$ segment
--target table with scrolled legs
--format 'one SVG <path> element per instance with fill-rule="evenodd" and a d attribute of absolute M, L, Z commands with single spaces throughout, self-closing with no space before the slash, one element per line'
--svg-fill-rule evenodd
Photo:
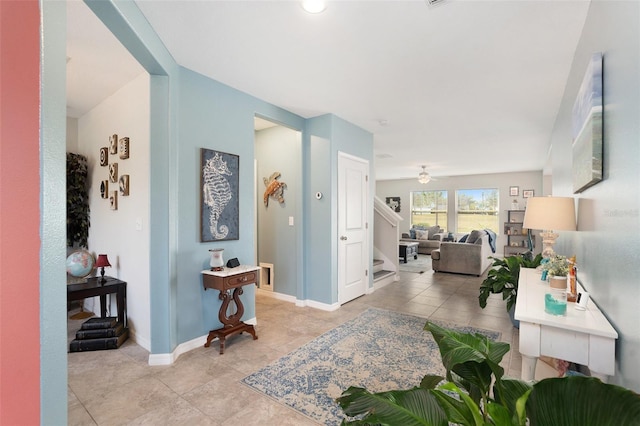
<path fill-rule="evenodd" d="M 219 310 L 218 317 L 223 326 L 210 331 L 204 346 L 209 347 L 213 339 L 218 337 L 220 346 L 220 354 L 224 353 L 225 345 L 225 341 L 228 336 L 241 333 L 245 331 L 252 335 L 254 341 L 258 338 L 253 325 L 245 323 L 241 320 L 244 311 L 244 307 L 240 298 L 243 293 L 242 287 L 246 285 L 259 283 L 259 267 L 247 265 L 241 265 L 235 268 L 225 268 L 220 271 L 212 271 L 208 270 L 202 271 L 203 277 L 203 283 L 205 290 L 211 288 L 220 291 L 219 298 L 222 302 Z M 235 312 L 228 314 L 230 302 L 233 301 L 235 306 Z"/>

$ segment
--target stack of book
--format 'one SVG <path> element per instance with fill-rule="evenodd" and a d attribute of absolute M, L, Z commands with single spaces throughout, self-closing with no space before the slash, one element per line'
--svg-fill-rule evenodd
<path fill-rule="evenodd" d="M 90 351 L 97 350 L 116 349 L 128 338 L 129 332 L 128 328 L 124 327 L 123 323 L 117 321 L 117 318 L 113 317 L 99 318 L 95 317 L 88 320 L 82 324 L 81 329 L 77 331 L 76 338 L 70 344 L 70 352 Z"/>

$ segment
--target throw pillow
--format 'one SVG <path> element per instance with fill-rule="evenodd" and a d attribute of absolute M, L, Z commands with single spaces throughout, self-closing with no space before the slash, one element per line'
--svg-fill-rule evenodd
<path fill-rule="evenodd" d="M 475 241 L 479 239 L 485 234 L 484 231 L 474 230 L 473 230 L 469 235 L 466 241 L 467 243 L 474 244 L 477 242 Z"/>
<path fill-rule="evenodd" d="M 427 240 L 429 236 L 429 232 L 428 231 L 416 230 L 416 239 L 423 240 Z"/>
<path fill-rule="evenodd" d="M 468 238 L 469 234 L 465 234 L 464 236 L 459 239 L 458 240 L 459 243 L 463 243 L 466 242 L 467 238 Z"/>
<path fill-rule="evenodd" d="M 440 232 L 440 227 L 437 225 L 427 228 L 427 230 L 430 236 L 434 236 L 436 234 Z"/>
<path fill-rule="evenodd" d="M 409 230 L 410 238 L 415 239 L 416 239 L 416 231 L 415 229 L 411 229 Z"/>

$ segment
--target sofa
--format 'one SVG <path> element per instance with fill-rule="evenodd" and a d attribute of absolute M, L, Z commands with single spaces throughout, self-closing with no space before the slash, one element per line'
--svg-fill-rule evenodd
<path fill-rule="evenodd" d="M 401 242 L 418 242 L 418 254 L 431 254 L 432 251 L 439 248 L 442 241 L 445 235 L 444 230 L 437 225 L 423 229 L 419 228 L 413 228 L 407 233 L 402 233 Z"/>
<path fill-rule="evenodd" d="M 439 249 L 433 251 L 431 255 L 432 261 L 432 267 L 435 272 L 447 272 L 480 276 L 491 266 L 492 260 L 488 258 L 493 254 L 491 249 L 489 235 L 484 231 L 473 230 L 468 236 L 465 242 L 441 242 Z"/>

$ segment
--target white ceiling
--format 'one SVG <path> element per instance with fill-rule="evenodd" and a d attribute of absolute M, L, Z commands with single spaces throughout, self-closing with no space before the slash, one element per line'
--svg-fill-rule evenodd
<path fill-rule="evenodd" d="M 188 1 L 135 1 L 177 62 L 181 65 L 302 116 L 311 117 L 330 112 L 373 133 L 376 179 L 415 178 L 424 164 L 433 176 L 541 170 L 546 162 L 552 128 L 590 1 L 516 1 L 448 0 L 430 7 L 425 0 L 396 1 L 330 1 L 324 14 L 308 15 L 296 1 Z M 132 58 L 120 59 L 123 49 L 102 25 L 96 25 L 90 11 L 81 2 L 69 2 L 69 57 L 68 99 L 71 114 L 82 115 L 94 100 L 85 104 L 82 100 L 101 90 L 104 98 L 142 71 Z M 91 82 L 82 82 L 80 76 L 92 76 Z M 71 73 L 80 64 L 89 68 Z M 95 80 L 96 69 L 105 75 Z M 107 84 L 113 77 L 115 86 Z"/>

